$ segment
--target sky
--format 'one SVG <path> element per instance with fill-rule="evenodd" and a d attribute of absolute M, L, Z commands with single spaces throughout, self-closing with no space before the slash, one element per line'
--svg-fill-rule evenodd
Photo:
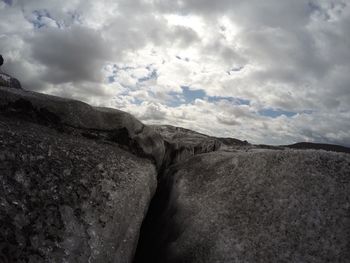
<path fill-rule="evenodd" d="M 84 101 L 93 105 L 112 107 L 131 113 L 146 124 L 167 124 L 184 127 L 214 136 L 238 138 L 255 144 L 288 144 L 302 141 L 340 144 L 350 146 L 350 2 L 346 0 L 215 0 L 62 0 L 58 1 L 40 0 L 0 0 L 0 53 L 6 58 L 2 70 L 18 78 L 25 89 Z"/>

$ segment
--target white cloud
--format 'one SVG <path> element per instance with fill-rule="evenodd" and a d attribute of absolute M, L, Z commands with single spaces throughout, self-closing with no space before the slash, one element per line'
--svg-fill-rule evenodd
<path fill-rule="evenodd" d="M 19 78 L 25 88 L 62 96 L 76 98 L 98 105 L 113 106 L 132 113 L 147 123 L 165 123 L 183 126 L 214 135 L 246 139 L 255 143 L 289 143 L 303 140 L 339 143 L 350 145 L 350 86 L 350 5 L 344 0 L 302 0 L 290 1 L 270 0 L 264 1 L 256 0 L 246 1 L 230 0 L 204 1 L 110 0 L 102 1 L 84 0 L 65 0 L 57 1 L 35 0 L 16 0 L 10 5 L 0 0 L 0 51 L 5 57 L 4 70 Z M 182 86 L 189 86 L 187 93 L 183 91 Z M 241 106 L 237 98 L 246 100 Z M 195 93 L 199 88 L 203 93 Z"/>

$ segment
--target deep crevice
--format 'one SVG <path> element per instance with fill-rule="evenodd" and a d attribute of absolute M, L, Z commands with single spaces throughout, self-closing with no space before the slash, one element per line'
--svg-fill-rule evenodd
<path fill-rule="evenodd" d="M 213 143 L 210 148 L 197 145 L 193 145 L 188 148 L 164 140 L 164 144 L 166 149 L 162 166 L 158 173 L 158 183 L 156 191 L 151 201 L 146 215 L 141 226 L 138 244 L 136 250 L 133 263 L 161 263 L 168 262 L 173 258 L 168 253 L 167 248 L 170 243 L 178 238 L 184 226 L 179 226 L 175 221 L 175 216 L 177 213 L 176 199 L 177 195 L 174 188 L 174 175 L 178 168 L 178 164 L 198 154 L 216 151 L 221 147 L 217 143 Z"/>
<path fill-rule="evenodd" d="M 173 200 L 170 199 L 174 197 L 173 191 L 174 177 L 173 175 L 176 171 L 176 164 L 180 159 L 189 157 L 184 151 L 183 147 L 179 147 L 175 144 L 164 140 L 165 152 L 163 162 L 161 168 L 158 172 L 158 182 L 156 191 L 151 201 L 146 215 L 141 226 L 138 243 L 135 254 L 133 263 L 143 263 L 147 262 L 158 263 L 164 263 L 164 258 L 168 257 L 166 250 L 167 244 L 178 237 L 178 233 L 176 225 L 173 221 L 173 217 L 176 213 L 176 206 L 173 205 Z"/>
<path fill-rule="evenodd" d="M 140 263 L 149 262 L 156 263 L 164 262 L 163 260 L 166 256 L 166 246 L 172 239 L 176 239 L 178 232 L 175 225 L 172 221 L 172 215 L 176 214 L 176 209 L 171 203 L 173 181 L 172 171 L 169 170 L 176 168 L 167 169 L 165 166 L 159 173 L 158 184 L 156 192 L 151 201 L 147 213 L 141 226 L 140 234 L 138 243 L 133 263 Z"/>

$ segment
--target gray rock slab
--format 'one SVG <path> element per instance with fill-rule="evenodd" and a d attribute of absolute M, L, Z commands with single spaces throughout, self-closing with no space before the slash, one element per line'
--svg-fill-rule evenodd
<path fill-rule="evenodd" d="M 152 158 L 159 167 L 163 160 L 165 149 L 163 139 L 158 133 L 144 125 L 138 120 L 130 114 L 116 109 L 99 107 L 94 107 L 82 102 L 34 92 L 14 89 L 4 87 L 0 87 L 0 108 L 14 108 L 12 110 L 19 111 L 23 115 L 28 111 L 29 117 L 33 119 L 40 117 L 45 113 L 46 119 L 54 119 L 56 123 L 65 126 L 83 130 L 103 131 L 108 132 L 115 132 L 115 134 L 122 135 L 129 140 L 128 144 L 136 142 L 138 145 L 132 145 L 131 148 L 137 148 L 145 154 Z M 114 139 L 118 142 L 118 137 Z"/>
<path fill-rule="evenodd" d="M 0 262 L 131 262 L 136 248 L 141 224 L 157 185 L 157 175 L 156 168 L 150 160 L 140 158 L 120 148 L 116 145 L 62 133 L 44 126 L 16 119 L 9 119 L 0 115 Z"/>
<path fill-rule="evenodd" d="M 199 262 L 203 263 L 228 262 L 349 262 L 350 256 L 350 155 L 346 154 L 311 150 L 261 150 L 244 152 L 215 152 L 195 156 L 171 168 L 164 176 L 163 185 L 168 185 L 170 193 L 168 206 L 162 216 L 163 227 L 156 238 L 160 242 L 157 249 L 163 253 L 158 257 L 153 257 L 152 262 Z"/>

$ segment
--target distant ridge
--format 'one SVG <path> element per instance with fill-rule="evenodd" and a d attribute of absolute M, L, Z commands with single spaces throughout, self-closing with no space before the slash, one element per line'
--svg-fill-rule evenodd
<path fill-rule="evenodd" d="M 297 143 L 289 145 L 283 145 L 283 147 L 286 147 L 296 149 L 315 149 L 320 150 L 318 149 L 329 151 L 339 152 L 350 153 L 350 148 L 343 146 L 331 144 L 314 143 L 306 142 L 299 142 L 301 143 Z"/>

